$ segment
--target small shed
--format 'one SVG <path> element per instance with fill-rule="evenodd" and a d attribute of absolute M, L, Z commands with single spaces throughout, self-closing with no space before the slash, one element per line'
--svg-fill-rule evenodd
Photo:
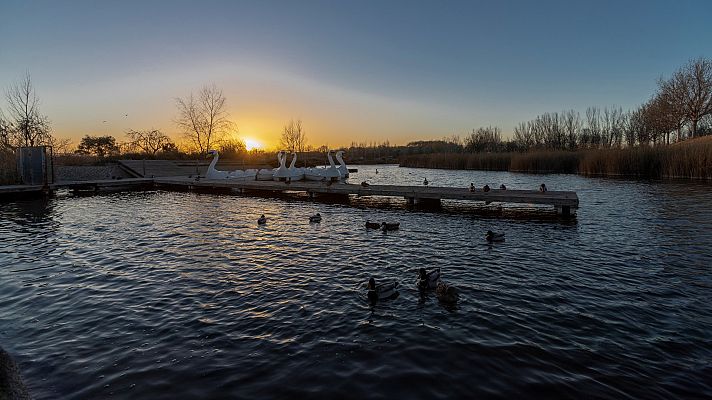
<path fill-rule="evenodd" d="M 17 170 L 22 184 L 29 185 L 47 185 L 54 182 L 53 176 L 52 153 L 52 148 L 49 146 L 35 146 L 33 147 L 21 147 L 16 150 L 17 166 Z"/>

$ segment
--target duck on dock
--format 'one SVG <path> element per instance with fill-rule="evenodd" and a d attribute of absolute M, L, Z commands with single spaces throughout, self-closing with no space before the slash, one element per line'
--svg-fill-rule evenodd
<path fill-rule="evenodd" d="M 484 193 L 485 192 L 489 192 L 490 190 L 490 189 L 489 185 L 485 184 L 483 188 Z"/>
<path fill-rule="evenodd" d="M 361 186 L 363 187 L 367 187 L 370 186 L 366 181 L 362 181 L 364 182 L 361 182 Z"/>
<path fill-rule="evenodd" d="M 258 218 L 257 222 L 259 225 L 263 225 L 266 224 L 267 220 L 266 216 L 263 214 Z"/>
<path fill-rule="evenodd" d="M 503 184 L 500 185 L 500 190 L 507 190 L 506 186 Z"/>
<path fill-rule="evenodd" d="M 381 226 L 381 224 L 377 222 L 370 222 L 370 220 L 367 220 L 365 224 L 366 228 L 369 229 L 379 229 Z"/>
<path fill-rule="evenodd" d="M 471 183 L 469 189 L 470 192 L 475 192 L 476 190 L 475 185 L 474 187 L 474 183 Z"/>
<path fill-rule="evenodd" d="M 539 192 L 545 193 L 546 191 L 547 193 L 547 188 L 545 184 L 543 183 L 542 183 L 539 188 Z"/>
<path fill-rule="evenodd" d="M 428 271 L 424 268 L 420 268 L 418 273 L 418 277 L 416 281 L 416 285 L 419 289 L 423 290 L 430 289 L 435 289 L 440 281 L 440 267 Z"/>
<path fill-rule="evenodd" d="M 400 225 L 400 223 L 398 222 L 392 223 L 382 222 L 381 226 L 381 230 L 385 232 L 386 231 L 391 231 L 398 230 Z"/>
<path fill-rule="evenodd" d="M 424 178 L 423 185 L 428 186 L 429 184 L 428 180 L 426 179 L 428 178 Z"/>
<path fill-rule="evenodd" d="M 503 233 L 497 233 L 490 230 L 488 230 L 485 236 L 485 239 L 489 242 L 503 242 L 505 239 L 505 234 Z"/>
<path fill-rule="evenodd" d="M 389 298 L 393 296 L 397 293 L 398 282 L 396 281 L 389 282 L 383 283 L 377 285 L 375 280 L 372 276 L 369 280 L 367 287 L 368 291 L 368 297 L 370 301 L 374 302 L 380 300 Z"/>
<path fill-rule="evenodd" d="M 445 303 L 452 304 L 457 302 L 459 298 L 459 294 L 457 288 L 451 285 L 449 285 L 444 282 L 440 281 L 437 285 L 436 290 L 436 295 L 439 301 Z"/>
<path fill-rule="evenodd" d="M 322 220 L 322 215 L 321 217 L 320 213 L 316 213 L 316 214 L 309 217 L 310 224 L 311 223 L 320 223 Z"/>

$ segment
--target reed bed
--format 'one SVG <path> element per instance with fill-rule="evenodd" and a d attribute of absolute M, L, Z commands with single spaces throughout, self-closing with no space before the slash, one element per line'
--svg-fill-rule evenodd
<path fill-rule="evenodd" d="M 559 151 L 535 151 L 537 152 L 517 153 L 512 156 L 509 171 L 516 172 L 541 173 L 569 173 L 574 174 L 578 172 L 578 168 L 581 157 L 581 152 Z"/>
<path fill-rule="evenodd" d="M 434 154 L 421 154 L 405 156 L 401 160 L 400 165 L 405 167 L 424 168 L 456 169 L 475 170 L 508 171 L 511 161 L 512 153 L 436 153 Z"/>
<path fill-rule="evenodd" d="M 620 149 L 597 149 L 573 151 L 539 151 L 524 153 L 446 153 L 403 156 L 400 165 L 405 167 L 477 170 L 490 170 L 535 173 L 567 173 L 591 176 L 626 177 L 649 179 L 712 179 L 712 138 L 702 138 L 673 145 L 652 147 L 644 146 Z"/>

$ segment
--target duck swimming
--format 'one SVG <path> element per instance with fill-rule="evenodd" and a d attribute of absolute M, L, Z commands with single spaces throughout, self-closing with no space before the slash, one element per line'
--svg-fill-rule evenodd
<path fill-rule="evenodd" d="M 503 184 L 500 185 L 500 190 L 505 190 L 507 189 L 505 185 Z"/>
<path fill-rule="evenodd" d="M 437 284 L 436 291 L 436 295 L 439 300 L 444 303 L 456 303 L 459 298 L 459 294 L 457 289 L 453 286 L 447 284 L 441 281 Z"/>
<path fill-rule="evenodd" d="M 379 229 L 381 226 L 381 224 L 377 222 L 370 222 L 368 219 L 365 224 L 366 228 L 369 229 Z"/>
<path fill-rule="evenodd" d="M 486 240 L 489 242 L 503 242 L 505 239 L 505 234 L 503 233 L 497 233 L 490 230 L 488 230 L 485 236 Z"/>
<path fill-rule="evenodd" d="M 267 219 L 263 213 L 257 221 L 258 224 L 261 225 L 266 224 L 267 220 Z"/>
<path fill-rule="evenodd" d="M 316 213 L 316 214 L 309 217 L 310 224 L 311 223 L 317 223 L 321 222 L 322 218 L 323 217 L 319 214 L 321 213 Z"/>
<path fill-rule="evenodd" d="M 423 290 L 430 289 L 435 289 L 440 281 L 440 268 L 435 268 L 428 272 L 425 268 L 420 268 L 418 273 L 418 277 L 416 281 L 416 285 L 419 289 Z"/>
<path fill-rule="evenodd" d="M 392 223 L 382 222 L 381 227 L 381 228 L 384 232 L 387 231 L 391 231 L 398 230 L 400 225 L 400 223 L 398 222 Z"/>
<path fill-rule="evenodd" d="M 372 276 L 369 280 L 367 287 L 368 291 L 368 298 L 373 302 L 391 297 L 397 293 L 398 282 L 394 281 L 380 284 L 377 285 L 375 280 Z"/>

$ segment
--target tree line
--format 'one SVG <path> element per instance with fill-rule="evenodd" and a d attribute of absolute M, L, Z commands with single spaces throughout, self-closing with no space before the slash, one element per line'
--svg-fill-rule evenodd
<path fill-rule="evenodd" d="M 649 100 L 634 109 L 624 111 L 620 106 L 588 107 L 583 114 L 575 110 L 542 113 L 531 120 L 518 123 L 509 139 L 504 139 L 500 127 L 490 126 L 474 129 L 462 139 L 456 135 L 437 140 L 413 141 L 404 146 L 392 146 L 389 142 L 353 143 L 347 148 L 351 159 L 394 161 L 398 157 L 404 155 L 435 153 L 526 151 L 536 149 L 569 150 L 584 149 L 600 149 L 667 144 L 701 136 L 712 134 L 712 60 L 701 58 L 691 60 L 668 77 L 658 79 L 656 91 Z M 177 114 L 174 122 L 184 140 L 179 144 L 158 129 L 130 130 L 125 133 L 126 140 L 121 142 L 109 135 L 86 135 L 76 147 L 75 152 L 103 157 L 132 154 L 153 157 L 203 155 L 214 147 L 228 157 L 246 152 L 245 143 L 236 136 L 239 131 L 227 112 L 227 101 L 221 89 L 214 85 L 205 85 L 197 93 L 175 99 Z M 57 153 L 68 152 L 71 142 L 53 137 L 49 118 L 38 109 L 40 102 L 28 73 L 23 80 L 10 86 L 5 93 L 7 113 L 0 109 L 0 151 L 11 151 L 20 146 L 50 145 Z M 280 139 L 280 148 L 295 152 L 326 151 L 326 146 L 315 147 L 309 144 L 301 119 L 292 119 L 284 125 Z"/>
<path fill-rule="evenodd" d="M 621 107 L 614 106 L 605 108 L 591 107 L 587 108 L 583 116 L 573 110 L 541 114 L 532 120 L 520 123 L 515 127 L 512 139 L 515 147 L 524 150 L 542 148 L 546 149 L 615 148 L 626 146 L 669 144 L 691 138 L 712 134 L 712 60 L 700 58 L 690 61 L 676 71 L 668 78 L 659 79 L 656 91 L 648 101 L 631 110 L 623 111 Z"/>

